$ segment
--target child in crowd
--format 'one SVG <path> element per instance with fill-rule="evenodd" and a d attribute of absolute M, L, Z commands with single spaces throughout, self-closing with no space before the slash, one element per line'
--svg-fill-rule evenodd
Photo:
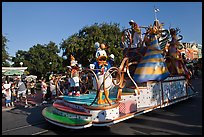
<path fill-rule="evenodd" d="M 69 77 L 66 77 L 66 79 L 64 85 L 64 95 L 68 95 L 68 92 L 70 88 Z"/>
<path fill-rule="evenodd" d="M 10 107 L 11 105 L 11 90 L 8 88 L 5 89 L 5 95 L 4 93 L 5 97 L 5 101 L 6 107 Z"/>
<path fill-rule="evenodd" d="M 28 106 L 27 95 L 26 93 L 27 89 L 25 83 L 21 81 L 20 77 L 17 77 L 17 84 L 18 82 L 17 87 L 17 96 L 20 100 L 21 102 L 23 98 L 25 101 L 25 108 L 30 107 Z"/>
<path fill-rule="evenodd" d="M 59 87 L 60 95 L 62 95 L 65 93 L 64 89 L 65 91 L 65 87 L 64 84 L 65 86 L 65 81 L 60 78 L 59 83 Z"/>
<path fill-rule="evenodd" d="M 35 93 L 36 95 L 35 90 L 35 83 L 33 79 L 30 84 L 31 92 L 31 97 L 35 98 Z"/>
<path fill-rule="evenodd" d="M 50 80 L 49 83 L 50 87 L 51 97 L 52 99 L 55 98 L 56 94 L 56 89 L 55 80 L 55 76 L 53 75 Z"/>
<path fill-rule="evenodd" d="M 15 83 L 12 83 L 10 88 L 11 92 L 11 105 L 14 106 L 14 102 L 16 101 L 16 94 Z"/>
<path fill-rule="evenodd" d="M 42 96 L 42 100 L 43 102 L 41 103 L 47 103 L 46 99 L 47 89 L 47 85 L 45 81 L 47 81 L 44 79 L 46 78 L 42 79 L 41 86 Z"/>

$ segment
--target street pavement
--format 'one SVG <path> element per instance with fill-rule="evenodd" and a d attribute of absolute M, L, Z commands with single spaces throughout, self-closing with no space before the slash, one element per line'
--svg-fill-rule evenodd
<path fill-rule="evenodd" d="M 68 134 L 75 135 L 202 135 L 202 78 L 197 79 L 193 79 L 192 83 L 196 91 L 200 92 L 198 95 L 188 99 L 166 107 L 158 109 L 152 111 L 135 117 L 121 122 L 110 126 L 100 127 L 91 127 L 83 129 L 74 130 L 61 127 L 54 125 L 46 121 L 42 115 L 42 109 L 53 104 L 50 103 L 46 104 L 41 104 L 41 95 L 39 91 L 36 100 L 32 100 L 33 105 L 27 108 L 20 105 L 10 109 L 11 110 L 2 110 L 2 135 L 70 135 Z M 36 107 L 35 104 L 40 104 Z M 31 97 L 30 99 L 31 103 Z"/>

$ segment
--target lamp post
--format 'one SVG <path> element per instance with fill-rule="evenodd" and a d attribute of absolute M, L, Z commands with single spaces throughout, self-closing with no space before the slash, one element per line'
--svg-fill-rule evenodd
<path fill-rule="evenodd" d="M 21 68 L 23 64 L 23 63 L 24 62 L 20 62 Z M 21 78 L 21 73 L 20 76 Z"/>
<path fill-rule="evenodd" d="M 49 62 L 50 66 L 50 71 L 52 74 L 52 62 Z"/>
<path fill-rule="evenodd" d="M 23 63 L 24 62 L 20 62 L 21 68 L 23 64 Z"/>

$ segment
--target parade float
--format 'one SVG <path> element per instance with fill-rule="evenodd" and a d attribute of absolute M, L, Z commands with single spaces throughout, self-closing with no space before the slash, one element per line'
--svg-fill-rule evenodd
<path fill-rule="evenodd" d="M 82 84 L 87 82 L 87 79 L 93 81 L 93 89 L 87 89 L 89 92 L 75 96 L 76 95 L 59 96 L 51 106 L 43 109 L 42 114 L 47 121 L 53 124 L 66 128 L 79 129 L 94 126 L 109 126 L 134 117 L 151 111 L 155 109 L 162 108 L 187 99 L 196 95 L 197 93 L 193 88 L 190 82 L 189 74 L 185 67 L 185 65 L 177 50 L 171 47 L 175 47 L 180 39 L 177 39 L 176 34 L 167 30 L 161 29 L 162 27 L 157 19 L 152 26 L 145 27 L 146 31 L 144 41 L 146 47 L 145 52 L 130 52 L 140 50 L 142 48 L 132 49 L 129 45 L 126 52 L 124 52 L 124 57 L 119 67 L 110 66 L 107 60 L 108 55 L 107 55 L 103 44 L 95 43 L 96 51 L 96 62 L 90 65 L 90 68 L 82 70 L 78 76 L 79 80 Z M 133 59 L 139 55 L 140 57 Z M 84 81 L 82 77 L 86 77 Z M 167 42 L 171 43 L 168 46 Z M 171 65 L 172 62 L 176 65 Z M 141 54 L 136 54 L 137 53 L 143 53 Z"/>

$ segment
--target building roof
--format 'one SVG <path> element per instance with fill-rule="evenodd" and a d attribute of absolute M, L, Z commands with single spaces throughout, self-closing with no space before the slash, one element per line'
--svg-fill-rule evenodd
<path fill-rule="evenodd" d="M 2 67 L 2 72 L 4 72 L 8 70 L 18 70 L 23 71 L 27 69 L 29 67 Z"/>

